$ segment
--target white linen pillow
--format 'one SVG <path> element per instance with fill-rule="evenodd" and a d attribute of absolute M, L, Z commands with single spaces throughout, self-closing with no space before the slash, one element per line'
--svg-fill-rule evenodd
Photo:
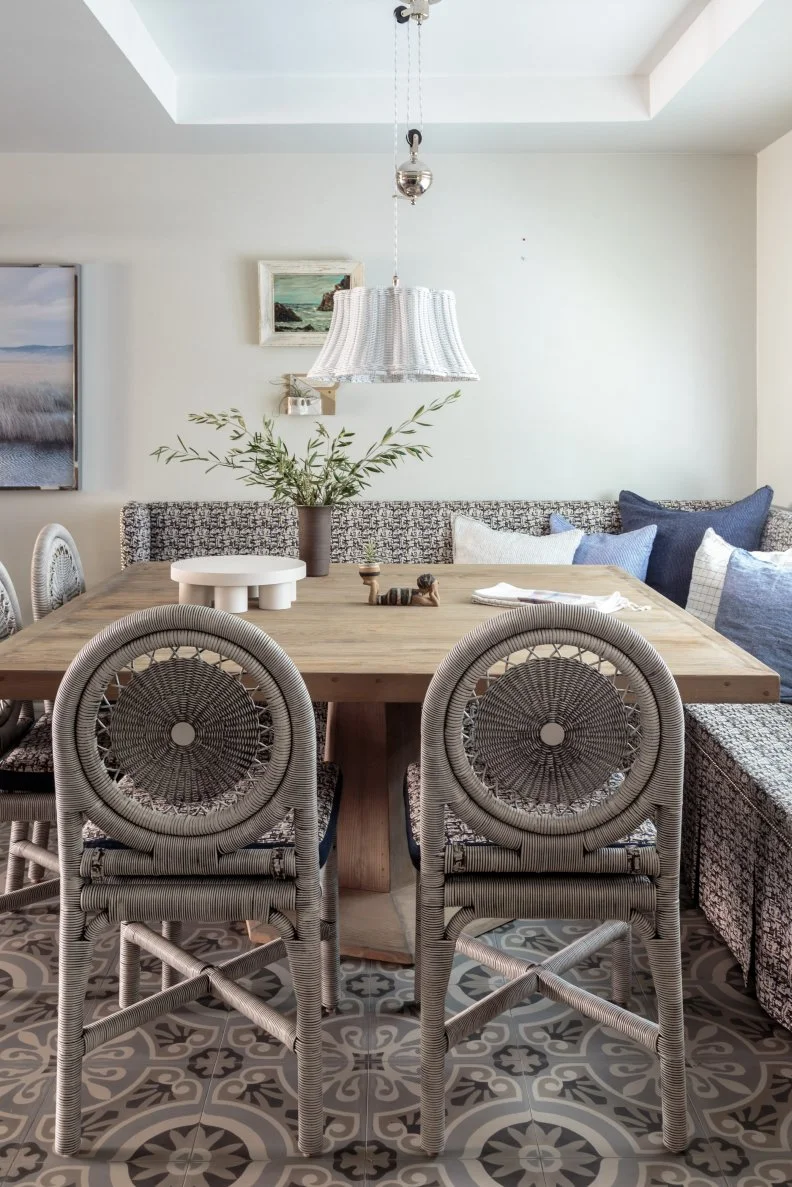
<path fill-rule="evenodd" d="M 730 558 L 735 549 L 716 533 L 713 528 L 708 528 L 695 555 L 686 610 L 714 629 Z M 792 548 L 784 551 L 769 552 L 753 551 L 750 555 L 757 559 L 785 568 L 792 568 Z"/>
<path fill-rule="evenodd" d="M 453 520 L 453 563 L 468 564 L 546 564 L 571 565 L 576 551 L 585 533 L 576 529 L 545 536 L 535 536 L 525 533 L 492 529 L 481 521 L 460 514 Z"/>

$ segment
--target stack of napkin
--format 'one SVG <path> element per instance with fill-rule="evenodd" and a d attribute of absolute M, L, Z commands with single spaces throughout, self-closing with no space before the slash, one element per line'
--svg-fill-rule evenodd
<path fill-rule="evenodd" d="M 607 596 L 588 595 L 547 590 L 522 589 L 506 583 L 500 583 L 492 587 L 474 591 L 472 601 L 479 604 L 512 607 L 526 603 L 558 603 L 592 608 L 604 613 L 610 613 L 627 608 L 633 608 L 631 603 L 617 591 Z"/>

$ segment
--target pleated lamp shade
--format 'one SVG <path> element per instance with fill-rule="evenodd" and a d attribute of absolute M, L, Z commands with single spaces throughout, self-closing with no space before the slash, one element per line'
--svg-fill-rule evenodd
<path fill-rule="evenodd" d="M 334 309 L 327 341 L 306 379 L 314 384 L 473 381 L 480 379 L 462 345 L 457 322 L 455 298 L 453 292 L 419 287 L 388 286 L 375 288 L 361 287 L 337 291 L 334 298 Z"/>

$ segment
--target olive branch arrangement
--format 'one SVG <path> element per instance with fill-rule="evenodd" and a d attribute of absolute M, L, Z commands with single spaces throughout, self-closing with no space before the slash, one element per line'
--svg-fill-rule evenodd
<path fill-rule="evenodd" d="M 416 434 L 418 429 L 433 427 L 423 417 L 436 413 L 461 397 L 460 390 L 421 406 L 410 417 L 395 428 L 391 427 L 356 460 L 349 457 L 355 434 L 343 428 L 333 437 L 325 425 L 317 421 L 315 432 L 307 443 L 305 455 L 301 458 L 288 450 L 282 438 L 276 435 L 274 419 L 265 417 L 261 429 L 250 428 L 241 412 L 235 408 L 217 413 L 189 413 L 188 422 L 230 433 L 231 446 L 222 454 L 208 449 L 204 454 L 177 437 L 178 446 L 160 445 L 151 455 L 166 462 L 200 462 L 206 464 L 208 473 L 217 468 L 231 469 L 244 485 L 268 487 L 274 501 L 289 502 L 299 506 L 336 505 L 350 501 L 369 486 L 373 477 L 390 467 L 394 468 L 411 457 L 420 461 L 432 455 L 429 446 L 405 440 Z"/>

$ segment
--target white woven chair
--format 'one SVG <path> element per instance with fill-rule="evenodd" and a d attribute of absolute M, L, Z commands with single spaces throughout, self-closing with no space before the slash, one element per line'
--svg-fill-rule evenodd
<path fill-rule="evenodd" d="M 51 523 L 41 529 L 34 544 L 31 569 L 31 591 L 34 620 L 39 620 L 85 591 L 85 583 L 83 567 L 79 552 L 73 538 L 66 528 L 56 523 Z"/>
<path fill-rule="evenodd" d="M 50 823 L 55 817 L 54 774 L 49 719 L 43 728 L 35 720 L 31 702 L 0 700 L 0 820 L 11 825 L 5 892 L 0 897 L 0 911 L 21 910 L 58 894 L 58 878 L 45 879 L 45 868 L 57 874 L 57 856 L 47 850 Z M 0 563 L 0 640 L 20 630 L 23 624 L 16 592 L 7 570 Z M 26 867 L 29 875 L 29 884 L 25 885 Z"/>
<path fill-rule="evenodd" d="M 5 891 L 17 897 L 8 901 L 17 909 L 46 897 L 59 892 L 56 880 L 43 881 L 45 869 L 57 872 L 57 859 L 48 849 L 51 824 L 55 819 L 54 790 L 54 768 L 52 752 L 52 702 L 45 702 L 43 714 L 35 721 L 30 707 L 29 727 L 19 744 L 0 756 L 0 794 L 11 793 L 16 797 L 17 806 L 29 813 L 37 804 L 41 815 L 12 820 L 11 839 Z M 84 592 L 85 584 L 82 565 L 76 545 L 70 533 L 60 524 L 45 525 L 39 533 L 34 546 L 31 569 L 31 594 L 35 621 Z M 29 882 L 42 888 L 36 898 L 27 894 L 31 887 L 23 888 L 26 862 Z M 13 593 L 14 608 L 11 614 L 17 630 L 22 626 L 16 595 Z M 7 607 L 1 617 L 8 623 L 10 613 Z M 6 591 L 10 584 L 5 573 Z M 25 792 L 26 800 L 19 798 Z"/>
<path fill-rule="evenodd" d="M 67 671 L 58 694 L 53 726 L 61 871 L 60 969 L 55 1149 L 73 1155 L 80 1145 L 81 1059 L 99 1045 L 210 992 L 296 1052 L 298 1068 L 298 1144 L 304 1155 L 319 1154 L 323 1142 L 320 1010 L 335 1007 L 338 973 L 335 858 L 329 856 L 322 901 L 315 717 L 305 685 L 290 658 L 262 631 L 240 618 L 204 607 L 172 605 L 139 612 L 112 624 L 81 650 Z M 268 922 L 284 937 L 214 967 L 142 923 L 151 919 L 224 922 L 249 918 Z M 84 1006 L 92 940 L 112 923 L 122 923 L 120 1011 L 86 1026 Z M 280 1013 L 236 982 L 284 956 L 289 960 L 297 1002 L 296 1020 Z M 185 980 L 140 1002 L 140 949 L 153 954 Z M 322 764 L 321 812 L 324 853 L 331 854 L 339 792 L 338 770 Z"/>
<path fill-rule="evenodd" d="M 678 892 L 684 731 L 680 697 L 669 671 L 655 649 L 625 623 L 595 611 L 553 605 L 520 608 L 497 616 L 461 640 L 440 666 L 431 683 L 423 708 L 421 765 L 408 771 L 407 790 L 410 847 L 420 868 L 418 903 L 419 967 L 415 970 L 421 1005 L 421 1144 L 428 1154 L 438 1154 L 444 1146 L 444 1060 L 446 1051 L 508 1008 L 537 993 L 573 1006 L 590 1018 L 613 1027 L 660 1056 L 664 1144 L 674 1152 L 686 1147 L 687 1129 Z M 601 920 L 589 934 L 543 961 L 521 961 L 461 932 L 473 920 L 491 917 Z M 509 982 L 454 1017 L 445 1017 L 445 996 L 456 950 L 501 973 Z M 630 937 L 633 930 L 644 942 L 658 997 L 659 1024 L 627 1010 L 630 985 Z M 607 944 L 613 947 L 613 1004 L 565 981 L 562 973 Z M 446 925 L 447 908 L 456 910 Z"/>

